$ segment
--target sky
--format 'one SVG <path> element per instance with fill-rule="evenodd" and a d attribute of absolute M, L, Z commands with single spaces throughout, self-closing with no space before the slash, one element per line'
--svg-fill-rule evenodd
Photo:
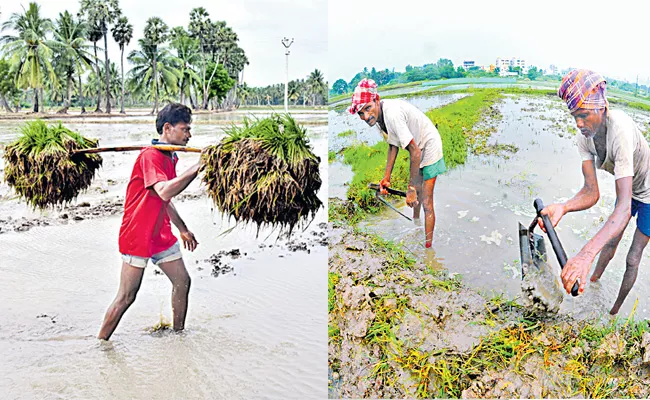
<path fill-rule="evenodd" d="M 408 64 L 418 66 L 445 58 L 451 59 L 457 67 L 465 60 L 474 60 L 479 65 L 494 64 L 497 57 L 508 58 L 517 57 L 525 59 L 527 64 L 547 69 L 551 63 L 561 68 L 589 68 L 609 77 L 634 82 L 638 73 L 639 84 L 648 84 L 650 76 L 650 53 L 647 39 L 650 35 L 647 22 L 650 2 L 629 0 L 574 2 L 562 0 L 530 1 L 494 0 L 432 1 L 418 0 L 353 2 L 346 0 L 329 0 L 329 28 L 328 33 L 329 55 L 329 84 L 341 78 L 349 82 L 362 68 L 393 69 L 403 72 Z"/>
<path fill-rule="evenodd" d="M 249 86 L 262 86 L 285 82 L 285 49 L 281 42 L 283 37 L 294 38 L 294 43 L 290 46 L 289 67 L 289 80 L 306 78 L 314 69 L 318 69 L 327 77 L 327 0 L 312 0 L 308 1 L 292 0 L 184 0 L 180 1 L 162 0 L 120 0 L 120 6 L 124 14 L 134 26 L 134 37 L 125 50 L 125 70 L 128 69 L 127 54 L 132 50 L 137 48 L 137 39 L 142 38 L 146 20 L 154 16 L 160 17 L 170 28 L 177 26 L 188 27 L 190 11 L 197 7 L 205 7 L 213 21 L 224 20 L 239 35 L 239 46 L 245 51 L 250 63 L 244 70 L 244 79 Z M 43 16 L 55 20 L 60 12 L 67 10 L 76 15 L 79 9 L 80 0 L 37 0 Z M 0 23 L 6 21 L 13 12 L 22 12 L 22 6 L 28 8 L 29 0 L 0 0 Z M 120 54 L 118 46 L 109 34 L 108 48 L 110 60 L 116 63 L 119 70 Z"/>

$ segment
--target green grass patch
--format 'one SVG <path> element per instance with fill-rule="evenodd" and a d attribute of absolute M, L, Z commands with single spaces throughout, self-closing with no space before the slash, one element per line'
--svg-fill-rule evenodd
<path fill-rule="evenodd" d="M 356 135 L 356 132 L 353 130 L 345 130 L 347 131 L 340 132 L 337 136 L 341 138 L 348 137 Z"/>
<path fill-rule="evenodd" d="M 444 156 L 446 165 L 451 168 L 464 163 L 467 157 L 467 149 L 473 142 L 472 130 L 474 126 L 481 118 L 484 111 L 495 103 L 502 96 L 498 90 L 480 90 L 472 91 L 473 95 L 443 107 L 431 110 L 425 113 L 437 127 L 442 139 Z M 357 208 L 366 212 L 375 213 L 380 209 L 380 203 L 374 198 L 376 192 L 367 188 L 368 183 L 378 183 L 383 177 L 386 163 L 388 146 L 384 141 L 371 146 L 361 144 L 350 147 L 344 150 L 343 155 L 344 162 L 352 167 L 354 177 L 349 187 L 347 197 Z M 399 151 L 391 177 L 391 187 L 403 190 L 407 188 L 410 171 L 408 151 Z"/>

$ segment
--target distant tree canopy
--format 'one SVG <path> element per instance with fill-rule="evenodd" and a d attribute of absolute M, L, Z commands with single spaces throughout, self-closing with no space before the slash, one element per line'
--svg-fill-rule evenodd
<path fill-rule="evenodd" d="M 467 71 L 460 66 L 456 67 L 450 59 L 441 58 L 436 63 L 426 64 L 422 66 L 417 66 L 407 65 L 403 73 L 397 72 L 387 69 L 377 71 L 373 66 L 369 71 L 367 67 L 357 74 L 347 83 L 342 79 L 336 80 L 330 91 L 331 96 L 352 92 L 359 82 L 364 78 L 372 79 L 380 86 L 391 84 L 414 82 L 428 80 L 448 79 L 453 78 L 491 76 L 497 76 L 499 72 L 488 72 L 484 71 L 479 67 L 472 67 Z"/>

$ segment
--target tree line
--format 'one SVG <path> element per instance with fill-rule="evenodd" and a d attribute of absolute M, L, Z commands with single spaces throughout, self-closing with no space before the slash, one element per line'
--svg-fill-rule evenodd
<path fill-rule="evenodd" d="M 151 105 L 153 113 L 157 112 L 162 102 L 177 101 L 201 110 L 237 107 L 251 97 L 261 97 L 266 101 L 272 90 L 265 88 L 249 88 L 244 82 L 244 69 L 250 63 L 244 51 L 238 44 L 238 34 L 224 21 L 213 21 L 204 7 L 192 8 L 188 26 L 169 27 L 160 17 L 150 17 L 146 22 L 142 38 L 137 40 L 138 48 L 125 55 L 125 48 L 134 38 L 133 26 L 120 8 L 118 0 L 80 0 L 80 12 L 75 15 L 65 9 L 54 21 L 42 15 L 39 4 L 33 2 L 21 12 L 11 14 L 0 26 L 0 104 L 8 111 L 13 111 L 31 103 L 34 112 L 42 111 L 44 103 L 61 108 L 57 112 L 66 113 L 71 106 L 80 107 L 83 113 L 93 108 L 95 112 L 110 112 L 119 106 L 122 114 L 126 106 Z M 301 97 L 307 92 L 312 103 L 325 97 L 327 85 L 321 72 L 316 70 L 304 81 L 295 82 Z M 119 68 L 108 56 L 109 43 L 120 48 Z M 125 57 L 131 68 L 126 75 L 124 65 Z"/>

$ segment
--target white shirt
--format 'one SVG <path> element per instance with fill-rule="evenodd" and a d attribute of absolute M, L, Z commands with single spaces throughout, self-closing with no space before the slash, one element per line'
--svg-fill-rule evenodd
<path fill-rule="evenodd" d="M 579 154 L 583 161 L 590 160 L 595 160 L 596 168 L 606 171 L 615 176 L 616 180 L 625 177 L 633 177 L 632 188 L 632 198 L 646 204 L 650 204 L 650 177 L 648 173 L 650 168 L 650 148 L 647 141 L 632 118 L 620 110 L 607 110 L 607 139 L 605 160 L 599 159 L 592 139 L 588 139 L 579 133 L 577 140 Z"/>
<path fill-rule="evenodd" d="M 413 139 L 422 152 L 420 166 L 420 168 L 433 164 L 443 158 L 442 141 L 439 133 L 433 123 L 424 113 L 414 106 L 405 101 L 397 99 L 388 99 L 382 101 L 382 110 L 384 122 L 387 130 L 386 134 L 388 143 L 404 150 Z"/>

